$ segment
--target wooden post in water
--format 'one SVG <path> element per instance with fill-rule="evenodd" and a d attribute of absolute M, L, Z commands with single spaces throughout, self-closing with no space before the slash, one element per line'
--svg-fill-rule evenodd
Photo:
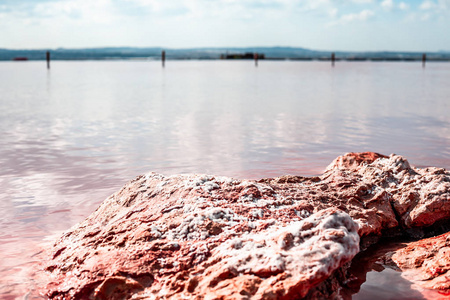
<path fill-rule="evenodd" d="M 425 68 L 426 60 L 426 56 L 425 52 L 422 56 L 422 67 Z"/>
<path fill-rule="evenodd" d="M 255 67 L 258 67 L 258 53 L 254 53 Z"/>
<path fill-rule="evenodd" d="M 46 53 L 47 68 L 48 69 L 50 69 L 50 53 L 48 50 Z"/>
<path fill-rule="evenodd" d="M 334 51 L 331 55 L 331 59 L 332 67 L 336 66 L 335 65 L 335 54 Z"/>
<path fill-rule="evenodd" d="M 164 50 L 162 50 L 161 58 L 162 62 L 162 67 L 165 67 L 165 64 L 166 54 Z"/>

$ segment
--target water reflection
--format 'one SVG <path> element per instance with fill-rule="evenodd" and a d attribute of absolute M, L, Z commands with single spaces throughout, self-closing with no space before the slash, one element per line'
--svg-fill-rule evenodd
<path fill-rule="evenodd" d="M 406 246 L 412 240 L 398 239 L 386 239 L 360 253 L 353 259 L 350 267 L 347 273 L 347 279 L 340 294 L 344 299 L 363 300 L 369 300 L 388 299 L 395 300 L 400 299 L 417 300 L 440 299 L 450 299 L 450 295 L 444 295 L 438 291 L 425 289 L 414 283 L 404 278 L 400 270 L 395 263 L 390 258 L 394 251 L 398 250 Z"/>
<path fill-rule="evenodd" d="M 412 289 L 412 283 L 402 277 L 399 268 L 389 259 L 389 253 L 398 249 L 404 246 L 402 242 L 388 240 L 371 247 L 367 250 L 360 253 L 353 260 L 348 273 L 349 280 L 343 293 L 346 297 L 356 300 L 401 299 L 425 299 L 419 291 Z"/>
<path fill-rule="evenodd" d="M 450 87 L 447 83 L 450 73 L 446 64 L 430 64 L 425 71 L 412 64 L 366 63 L 343 63 L 333 70 L 324 62 L 264 62 L 257 68 L 245 62 L 200 62 L 190 61 L 172 62 L 163 70 L 158 62 L 54 62 L 49 72 L 41 62 L 31 62 L 24 64 L 0 63 L 0 206 L 3 213 L 0 219 L 0 252 L 6 257 L 0 261 L 0 275 L 9 274 L 9 282 L 25 283 L 27 277 L 13 277 L 19 266 L 30 262 L 36 246 L 44 237 L 66 229 L 83 219 L 107 196 L 136 175 L 150 171 L 166 174 L 187 173 L 208 173 L 243 178 L 260 178 L 286 174 L 317 175 L 337 156 L 350 151 L 374 151 L 387 154 L 394 153 L 404 155 L 416 165 L 450 167 L 450 128 L 448 95 Z M 4 282 L 0 278 L 0 297 Z"/>

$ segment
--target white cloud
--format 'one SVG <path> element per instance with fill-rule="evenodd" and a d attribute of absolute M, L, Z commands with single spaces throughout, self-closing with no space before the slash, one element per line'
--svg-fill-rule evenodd
<path fill-rule="evenodd" d="M 332 8 L 328 10 L 328 13 L 330 17 L 335 18 L 337 17 L 338 13 L 338 9 L 336 8 Z"/>
<path fill-rule="evenodd" d="M 400 2 L 398 6 L 399 9 L 402 10 L 408 10 L 410 6 L 404 2 Z"/>
<path fill-rule="evenodd" d="M 423 14 L 420 19 L 423 21 L 428 21 L 430 19 L 431 15 L 430 13 L 425 13 L 427 14 Z"/>
<path fill-rule="evenodd" d="M 393 0 L 385 0 L 381 2 L 382 9 L 383 8 L 387 10 L 392 10 L 394 8 L 394 4 Z"/>
<path fill-rule="evenodd" d="M 429 0 L 424 0 L 419 7 L 419 9 L 424 12 L 419 20 L 426 21 L 435 21 L 446 22 L 450 16 L 450 0 L 439 0 L 435 1 Z"/>
<path fill-rule="evenodd" d="M 355 14 L 347 14 L 342 16 L 339 21 L 342 23 L 347 23 L 355 21 L 366 21 L 376 14 L 371 10 L 364 10 L 360 12 Z"/>
<path fill-rule="evenodd" d="M 352 0 L 353 3 L 362 4 L 369 4 L 375 2 L 372 0 Z"/>
<path fill-rule="evenodd" d="M 425 10 L 429 10 L 435 8 L 436 8 L 437 4 L 432 1 L 428 0 L 426 0 L 420 5 L 420 9 Z"/>
<path fill-rule="evenodd" d="M 301 8 L 304 10 L 315 10 L 321 8 L 331 7 L 332 3 L 330 0 L 307 0 L 301 2 Z"/>
<path fill-rule="evenodd" d="M 111 0 L 99 0 L 95 1 L 85 0 L 68 0 L 66 1 L 49 1 L 29 3 L 21 8 L 23 9 L 14 9 L 9 13 L 11 17 L 15 17 L 25 23 L 31 24 L 36 22 L 40 22 L 46 19 L 55 23 L 57 23 L 63 19 L 66 20 L 86 21 L 93 24 L 100 23 L 110 23 L 113 19 L 112 8 L 112 4 Z"/>
<path fill-rule="evenodd" d="M 450 8 L 450 0 L 438 0 L 439 7 L 442 9 L 449 10 Z"/>
<path fill-rule="evenodd" d="M 298 37 L 297 45 L 307 45 L 309 40 L 312 47 L 327 47 L 325 42 L 320 45 L 315 43 L 334 30 L 331 26 L 342 25 L 355 31 L 370 30 L 383 22 L 391 26 L 400 26 L 402 22 L 414 22 L 424 20 L 430 28 L 441 27 L 449 23 L 450 17 L 450 0 L 421 0 L 415 3 L 405 0 L 215 0 L 28 0 L 0 0 L 0 24 L 5 47 L 55 47 L 115 45 L 161 45 L 174 47 L 203 45 L 246 44 L 289 44 L 294 39 L 287 36 Z M 354 28 L 354 23 L 367 21 L 375 17 L 382 22 L 375 22 L 361 28 Z M 315 29 L 301 31 L 304 27 Z M 249 41 L 248 35 L 254 39 Z"/>
<path fill-rule="evenodd" d="M 448 12 L 450 9 L 450 0 L 437 0 L 437 2 L 432 1 L 430 0 L 426 0 L 421 4 L 420 8 L 423 9 L 427 10 L 428 9 L 433 9 L 438 10 L 441 12 Z"/>

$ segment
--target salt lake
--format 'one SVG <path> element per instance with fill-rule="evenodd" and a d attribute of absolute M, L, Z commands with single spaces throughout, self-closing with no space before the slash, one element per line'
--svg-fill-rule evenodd
<path fill-rule="evenodd" d="M 92 212 L 101 201 L 137 175 L 153 171 L 167 175 L 182 173 L 202 173 L 252 179 L 290 174 L 307 176 L 320 174 L 333 159 L 347 152 L 375 151 L 387 155 L 393 153 L 405 156 L 412 165 L 420 167 L 431 166 L 450 168 L 450 63 L 430 63 L 424 68 L 418 62 L 338 62 L 333 69 L 329 62 L 307 61 L 260 61 L 258 68 L 250 61 L 167 61 L 164 69 L 158 61 L 54 61 L 48 71 L 44 62 L 0 62 L 0 298 L 26 295 L 32 283 L 27 269 L 34 261 L 40 245 L 80 221 Z M 364 296 L 374 292 L 362 289 Z"/>

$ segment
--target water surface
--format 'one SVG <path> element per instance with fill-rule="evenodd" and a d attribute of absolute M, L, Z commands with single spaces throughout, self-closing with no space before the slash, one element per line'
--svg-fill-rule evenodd
<path fill-rule="evenodd" d="M 405 156 L 415 166 L 436 166 L 450 168 L 450 63 L 430 63 L 423 69 L 419 63 L 338 62 L 335 69 L 325 62 L 260 61 L 258 68 L 248 61 L 168 61 L 164 69 L 156 61 L 98 61 L 74 62 L 54 61 L 49 71 L 43 62 L 0 62 L 0 254 L 0 298 L 26 293 L 30 278 L 26 271 L 35 258 L 37 246 L 50 236 L 66 230 L 84 218 L 105 198 L 137 175 L 151 171 L 168 175 L 180 173 L 206 173 L 243 178 L 260 178 L 286 174 L 307 175 L 319 174 L 334 158 L 347 152 L 373 151 L 385 154 L 395 153 Z"/>

